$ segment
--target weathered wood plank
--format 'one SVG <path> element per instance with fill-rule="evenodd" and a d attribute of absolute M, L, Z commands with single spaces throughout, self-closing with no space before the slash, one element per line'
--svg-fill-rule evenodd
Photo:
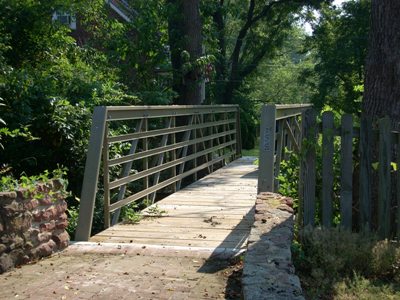
<path fill-rule="evenodd" d="M 193 247 L 216 248 L 245 248 L 246 246 L 247 239 L 243 239 L 242 241 L 235 242 L 235 241 L 220 243 L 219 241 L 195 240 L 178 240 L 159 240 L 157 245 L 164 246 L 186 246 Z M 114 243 L 133 243 L 138 244 L 138 243 L 146 245 L 153 245 L 155 240 L 149 239 L 137 239 L 134 241 L 129 237 L 99 237 L 95 236 L 91 238 L 91 242 Z"/>
<path fill-rule="evenodd" d="M 116 225 L 91 238 L 93 242 L 133 243 L 147 245 L 161 245 L 215 248 L 219 247 L 236 248 L 244 247 L 254 219 L 254 207 L 257 189 L 256 185 L 257 176 L 246 176 L 255 173 L 258 167 L 252 164 L 255 159 L 243 158 L 215 172 L 209 180 L 208 176 L 156 203 L 158 210 L 166 210 L 160 217 L 146 217 L 137 224 L 131 225 Z M 144 210 L 143 215 L 152 215 Z"/>
<path fill-rule="evenodd" d="M 167 222 L 167 220 L 162 220 L 162 222 L 154 222 L 154 220 L 148 219 L 147 221 L 143 221 L 139 224 L 135 225 L 136 224 L 117 225 L 109 228 L 106 232 L 113 231 L 126 231 L 124 232 L 137 231 L 144 232 L 151 231 L 160 232 L 160 228 L 166 228 L 171 231 L 173 230 L 177 232 L 187 232 L 188 224 L 190 224 L 190 228 L 198 230 L 203 229 L 207 230 L 224 231 L 231 231 L 232 229 L 239 230 L 243 230 L 247 231 L 250 224 L 249 222 L 244 221 L 237 224 L 237 221 L 233 219 L 211 218 L 196 218 L 192 219 L 187 219 L 187 222 L 182 222 L 183 218 L 178 222 L 174 219 L 168 219 L 170 220 L 174 220 L 177 222 Z"/>
<path fill-rule="evenodd" d="M 390 118 L 386 117 L 379 120 L 379 160 L 378 175 L 379 179 L 378 194 L 378 233 L 381 238 L 389 238 L 390 234 L 390 225 L 391 219 L 390 215 L 391 189 L 391 180 L 390 176 L 391 164 L 391 123 Z"/>
<path fill-rule="evenodd" d="M 360 151 L 360 185 L 359 189 L 360 197 L 360 226 L 363 230 L 368 231 L 371 229 L 372 220 L 371 216 L 372 212 L 371 196 L 372 180 L 372 120 L 365 118 L 361 118 L 360 135 L 360 143 L 359 147 Z"/>
<path fill-rule="evenodd" d="M 353 142 L 353 120 L 352 115 L 348 114 L 342 115 L 341 126 L 341 178 L 340 201 L 341 225 L 343 228 L 351 230 L 352 226 L 352 185 L 353 163 L 352 155 L 353 147 L 352 140 Z"/>
<path fill-rule="evenodd" d="M 309 225 L 314 226 L 315 222 L 315 199 L 316 177 L 316 150 L 315 150 L 317 130 L 316 121 L 316 113 L 312 108 L 302 113 L 302 135 L 304 139 L 302 147 L 302 154 L 300 166 L 299 207 L 299 220 L 305 226 Z"/>
<path fill-rule="evenodd" d="M 334 176 L 333 175 L 333 165 L 334 143 L 334 119 L 333 112 L 329 111 L 323 113 L 322 118 L 322 131 L 323 135 L 322 140 L 322 225 L 327 228 L 331 228 L 332 223 L 333 189 Z"/>
<path fill-rule="evenodd" d="M 151 239 L 165 241 L 183 240 L 221 242 L 221 241 L 228 242 L 236 242 L 241 240 L 247 238 L 248 231 L 244 230 L 235 230 L 233 233 L 232 230 L 215 230 L 197 229 L 195 230 L 191 228 L 191 230 L 186 232 L 182 231 L 168 230 L 172 228 L 162 228 L 165 229 L 161 232 L 149 231 L 108 231 L 107 234 L 101 233 L 96 236 L 101 237 L 112 237 L 131 238 L 135 243 L 135 240 L 142 240 L 144 239 L 149 240 Z"/>

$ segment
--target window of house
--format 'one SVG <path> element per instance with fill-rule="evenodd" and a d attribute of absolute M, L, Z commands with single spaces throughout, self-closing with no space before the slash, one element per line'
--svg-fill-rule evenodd
<path fill-rule="evenodd" d="M 52 21 L 58 21 L 63 24 L 68 26 L 73 30 L 75 30 L 77 27 L 76 21 L 76 17 L 75 15 L 68 12 L 58 11 L 57 11 L 53 13 Z"/>

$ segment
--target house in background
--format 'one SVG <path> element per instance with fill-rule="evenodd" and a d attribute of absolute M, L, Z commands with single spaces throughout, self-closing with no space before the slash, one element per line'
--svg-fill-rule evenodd
<path fill-rule="evenodd" d="M 90 35 L 87 31 L 86 32 L 81 24 L 78 16 L 72 12 L 56 11 L 53 13 L 52 20 L 57 21 L 67 26 L 72 30 L 71 34 L 76 40 L 78 45 L 84 45 L 88 39 Z M 133 9 L 131 7 L 126 0 L 105 0 L 108 7 L 108 14 L 110 18 L 114 18 L 123 22 L 131 22 L 133 17 L 138 13 Z"/>

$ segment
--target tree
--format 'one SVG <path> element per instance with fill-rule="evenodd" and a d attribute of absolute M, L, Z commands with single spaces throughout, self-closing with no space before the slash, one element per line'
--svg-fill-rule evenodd
<path fill-rule="evenodd" d="M 399 51 L 400 47 L 400 19 L 398 15 L 400 11 L 400 1 L 396 0 L 372 0 L 371 13 L 371 29 L 366 67 L 365 92 L 363 102 L 363 116 L 371 118 L 376 118 L 386 116 L 391 117 L 394 128 L 399 129 L 400 113 L 400 55 Z"/>
<path fill-rule="evenodd" d="M 245 79 L 255 71 L 263 60 L 273 58 L 282 45 L 290 30 L 302 14 L 305 7 L 317 7 L 324 2 L 329 2 L 329 0 L 304 0 L 290 1 L 286 0 L 268 1 L 258 1 L 254 0 L 244 1 L 205 1 L 212 16 L 213 24 L 217 33 L 215 37 L 217 46 L 215 55 L 217 59 L 216 66 L 216 79 L 215 92 L 218 103 L 234 103 L 235 92 L 239 90 Z"/>
<path fill-rule="evenodd" d="M 277 53 L 276 57 L 270 60 L 265 60 L 261 62 L 257 71 L 245 81 L 251 87 L 250 96 L 254 101 L 261 104 L 278 102 L 283 104 L 296 103 L 305 103 L 309 102 L 313 94 L 313 90 L 310 85 L 304 84 L 304 78 L 303 74 L 307 72 L 313 68 L 315 64 L 314 55 L 309 51 L 304 51 L 304 44 L 307 36 L 302 27 L 295 27 L 289 34 L 282 47 Z"/>
<path fill-rule="evenodd" d="M 308 41 L 308 47 L 315 56 L 316 63 L 314 68 L 311 72 L 305 71 L 304 78 L 312 78 L 312 81 L 307 80 L 304 82 L 314 88 L 315 92 L 311 100 L 317 108 L 321 108 L 326 104 L 339 111 L 343 111 L 349 113 L 358 113 L 361 109 L 362 87 L 364 83 L 364 67 L 367 50 L 368 36 L 370 17 L 370 0 L 357 0 L 343 3 L 343 7 L 337 7 L 329 5 L 324 5 L 320 12 L 319 20 L 313 27 L 313 34 Z"/>
<path fill-rule="evenodd" d="M 178 97 L 175 102 L 177 104 L 189 104 L 193 105 L 201 103 L 201 71 L 197 62 L 202 55 L 202 28 L 200 14 L 199 0 L 168 0 L 170 9 L 169 16 L 169 41 L 171 53 L 171 57 L 173 72 L 173 88 L 178 93 Z"/>

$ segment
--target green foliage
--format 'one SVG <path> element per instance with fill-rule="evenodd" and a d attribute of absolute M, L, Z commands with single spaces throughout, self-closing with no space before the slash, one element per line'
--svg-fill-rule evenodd
<path fill-rule="evenodd" d="M 281 104 L 300 103 L 309 103 L 314 92 L 309 85 L 305 85 L 303 81 L 303 73 L 313 69 L 315 63 L 312 53 L 308 51 L 304 51 L 304 46 L 307 35 L 301 27 L 295 27 L 289 30 L 281 48 L 277 49 L 276 56 L 272 58 L 263 60 L 256 71 L 249 78 L 248 83 L 251 87 L 250 97 L 259 103 L 277 103 Z"/>
<path fill-rule="evenodd" d="M 294 199 L 298 199 L 299 177 L 299 164 L 300 162 L 299 157 L 296 153 L 289 151 L 285 150 L 286 154 L 288 155 L 289 159 L 281 161 L 280 170 L 280 174 L 278 175 L 279 185 L 279 193 L 283 195 L 288 196 Z M 297 209 L 298 205 L 298 201 L 294 201 L 294 209 Z"/>
<path fill-rule="evenodd" d="M 299 197 L 298 193 L 299 189 L 299 178 L 300 160 L 301 156 L 305 154 L 306 149 L 312 147 L 316 153 L 316 224 L 319 225 L 322 218 L 322 209 L 321 209 L 322 193 L 322 136 L 317 141 L 317 143 L 311 143 L 304 139 L 303 141 L 301 153 L 299 154 L 285 150 L 288 158 L 281 161 L 280 172 L 278 176 L 279 184 L 279 193 L 286 196 L 292 197 L 294 200 L 294 205 L 295 209 L 299 206 Z M 338 138 L 334 138 L 333 174 L 334 180 L 332 193 L 333 197 L 333 224 L 338 225 L 340 222 L 340 216 L 339 205 L 340 199 L 339 195 L 340 191 L 340 141 Z"/>
<path fill-rule="evenodd" d="M 30 176 L 22 175 L 19 179 L 15 179 L 10 176 L 2 176 L 0 180 L 0 192 L 11 191 L 23 190 L 28 196 L 28 194 L 36 199 L 40 199 L 44 197 L 44 192 L 37 190 L 37 185 L 42 184 L 49 185 L 55 180 L 59 181 L 61 185 L 60 190 L 56 191 L 60 196 L 67 197 L 70 195 L 66 190 L 68 185 L 68 181 L 66 178 L 67 173 L 65 168 L 60 168 L 54 170 L 50 172 L 46 170 L 40 174 L 35 176 Z M 50 190 L 50 194 L 54 193 L 54 191 Z"/>
<path fill-rule="evenodd" d="M 335 282 L 346 280 L 351 282 L 366 278 L 374 281 L 379 280 L 390 281 L 397 284 L 400 284 L 400 275 L 399 271 L 400 263 L 400 244 L 388 241 L 378 241 L 376 236 L 369 234 L 354 233 L 337 229 L 314 229 L 306 228 L 298 233 L 297 238 L 293 245 L 292 250 L 295 267 L 301 278 L 303 287 L 307 292 L 308 296 L 312 299 L 328 298 L 334 291 Z"/>
<path fill-rule="evenodd" d="M 77 207 L 72 206 L 67 209 L 68 217 L 68 225 L 66 229 L 66 230 L 70 236 L 70 240 L 74 240 L 75 236 L 75 233 L 78 222 L 79 210 Z"/>
<path fill-rule="evenodd" d="M 143 216 L 139 210 L 138 212 L 138 205 L 135 203 L 134 203 L 124 208 L 123 215 L 123 222 L 129 224 L 135 224 L 139 222 L 143 219 Z"/>
<path fill-rule="evenodd" d="M 351 113 L 359 112 L 361 108 L 360 104 L 362 96 L 362 86 L 364 82 L 364 65 L 366 57 L 368 40 L 370 8 L 370 0 L 357 0 L 344 2 L 342 8 L 328 5 L 323 6 L 319 20 L 314 26 L 314 31 L 313 35 L 309 40 L 309 47 L 313 48 L 316 61 L 314 70 L 307 70 L 303 71 L 304 81 L 314 91 L 313 102 L 317 108 L 322 108 L 324 104 L 328 104 L 336 110 Z"/>
<path fill-rule="evenodd" d="M 248 97 L 247 89 L 243 88 L 235 93 L 234 102 L 240 106 L 240 119 L 242 146 L 243 149 L 252 149 L 255 147 L 257 138 L 257 127 L 260 125 L 257 121 L 257 113 L 256 108 L 249 97 Z"/>
<path fill-rule="evenodd" d="M 82 12 L 82 23 L 89 23 L 96 13 L 101 13 L 104 6 L 104 1 L 95 1 L 90 4 L 84 1 L 49 1 L 45 3 L 23 0 L 25 1 L 0 1 L 0 9 L 8 17 L 0 22 L 0 32 L 8 33 L 0 41 L 0 95 L 5 105 L 1 107 L 3 120 L 7 123 L 7 128 L 0 128 L 0 137 L 5 148 L 0 150 L 2 168 L 17 176 L 25 171 L 28 175 L 39 173 L 46 169 L 53 169 L 59 164 L 68 166 L 71 189 L 78 195 L 80 189 L 93 107 L 97 105 L 116 105 L 135 104 L 139 102 L 137 96 L 127 92 L 127 87 L 118 81 L 118 70 L 110 64 L 110 59 L 106 54 L 88 46 L 78 47 L 75 41 L 70 35 L 70 30 L 61 24 L 51 21 L 53 10 L 62 9 L 68 11 Z"/>
<path fill-rule="evenodd" d="M 159 208 L 160 207 L 156 204 L 154 206 L 150 206 L 147 210 L 147 213 L 153 217 L 158 217 L 162 216 L 162 215 L 167 213 L 168 212 L 164 210 Z"/>

